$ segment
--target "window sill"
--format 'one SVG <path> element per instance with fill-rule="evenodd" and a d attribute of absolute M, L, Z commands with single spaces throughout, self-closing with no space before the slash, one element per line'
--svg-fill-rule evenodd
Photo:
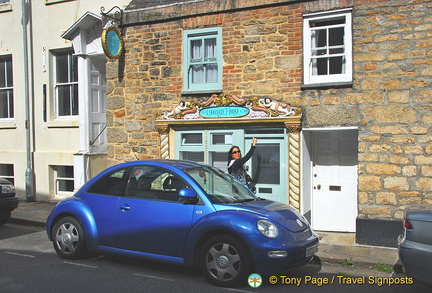
<path fill-rule="evenodd" d="M 0 129 L 16 129 L 17 127 L 15 122 L 0 122 Z"/>
<path fill-rule="evenodd" d="M 338 88 L 349 88 L 353 86 L 353 82 L 349 81 L 351 82 L 332 82 L 326 83 L 306 84 L 302 84 L 301 87 L 302 90 L 315 89 L 319 89 Z"/>
<path fill-rule="evenodd" d="M 188 95 L 205 94 L 220 94 L 222 93 L 222 89 L 217 89 L 219 90 L 185 90 L 181 92 L 181 95 Z"/>
<path fill-rule="evenodd" d="M 12 11 L 12 5 L 10 4 L 0 4 L 0 13 L 4 12 L 8 12 Z"/>
<path fill-rule="evenodd" d="M 75 1 L 73 0 L 45 0 L 45 5 L 55 4 L 57 3 L 66 2 Z"/>
<path fill-rule="evenodd" d="M 51 121 L 47 123 L 48 128 L 75 128 L 79 127 L 79 121 L 77 120 L 68 120 L 64 121 L 60 120 L 54 120 L 56 121 Z"/>

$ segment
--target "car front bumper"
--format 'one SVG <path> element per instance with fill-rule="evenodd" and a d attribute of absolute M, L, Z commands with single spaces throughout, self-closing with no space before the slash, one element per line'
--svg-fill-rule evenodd
<path fill-rule="evenodd" d="M 19 199 L 13 195 L 11 196 L 6 195 L 2 194 L 0 197 L 0 210 L 7 211 L 9 212 L 12 211 L 18 207 Z"/>
<path fill-rule="evenodd" d="M 319 246 L 319 238 L 317 234 L 311 230 L 309 230 L 310 232 L 307 238 L 303 238 L 296 241 L 287 242 L 287 239 L 272 240 L 264 241 L 256 239 L 252 240 L 254 244 L 251 250 L 253 260 L 254 258 L 255 270 L 256 272 L 265 273 L 279 273 L 300 266 L 309 262 L 318 250 Z"/>

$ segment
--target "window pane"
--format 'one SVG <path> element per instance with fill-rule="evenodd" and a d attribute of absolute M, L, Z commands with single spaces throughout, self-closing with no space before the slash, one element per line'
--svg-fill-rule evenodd
<path fill-rule="evenodd" d="M 184 151 L 180 152 L 180 159 L 184 160 L 188 160 L 201 163 L 204 163 L 204 152 L 197 152 L 187 151 Z"/>
<path fill-rule="evenodd" d="M 63 178 L 73 178 L 73 166 L 59 166 L 61 167 L 57 167 L 57 176 Z"/>
<path fill-rule="evenodd" d="M 210 153 L 211 159 L 211 165 L 225 171 L 227 171 L 227 152 L 212 152 Z"/>
<path fill-rule="evenodd" d="M 7 95 L 7 91 L 0 91 L 0 118 L 8 118 L 8 104 Z"/>
<path fill-rule="evenodd" d="M 215 145 L 232 145 L 232 141 L 233 141 L 232 137 L 232 133 L 228 133 L 230 134 L 212 134 L 212 144 Z"/>
<path fill-rule="evenodd" d="M 107 175 L 101 179 L 100 179 L 93 185 L 89 188 L 87 192 L 89 193 L 107 195 L 120 196 L 124 196 L 124 187 L 125 181 L 124 177 L 125 173 L 125 169 L 123 169 Z"/>
<path fill-rule="evenodd" d="M 317 73 L 319 75 L 326 75 L 328 74 L 327 63 L 328 58 L 318 58 L 320 59 L 316 59 Z"/>
<path fill-rule="evenodd" d="M 202 40 L 195 40 L 191 41 L 191 58 L 193 61 L 197 60 L 201 60 L 202 58 Z"/>
<path fill-rule="evenodd" d="M 344 73 L 343 58 L 342 56 L 338 57 L 335 57 L 329 58 L 330 72 L 328 73 L 333 74 L 339 74 Z"/>
<path fill-rule="evenodd" d="M 5 60 L 0 59 L 0 88 L 5 87 L 6 87 L 6 78 L 7 80 L 6 73 L 6 67 Z"/>
<path fill-rule="evenodd" d="M 4 178 L 8 180 L 13 184 L 14 184 L 14 165 L 12 164 L 0 164 L 0 177 Z"/>
<path fill-rule="evenodd" d="M 74 190 L 74 181 L 72 180 L 58 180 L 58 191 L 65 192 L 73 192 Z"/>
<path fill-rule="evenodd" d="M 253 179 L 258 180 L 258 184 L 280 184 L 280 149 L 279 144 L 257 144 L 255 153 L 252 158 L 252 163 Z"/>
<path fill-rule="evenodd" d="M 71 73 L 71 82 L 78 82 L 78 67 L 77 56 L 71 56 L 71 69 L 70 67 Z"/>
<path fill-rule="evenodd" d="M 338 27 L 340 28 L 333 28 L 329 29 L 329 44 L 330 46 L 343 45 L 344 43 L 344 28 L 342 27 Z"/>
<path fill-rule="evenodd" d="M 316 30 L 312 36 L 313 43 L 312 41 L 312 43 L 315 48 L 318 48 L 327 46 L 327 31 L 324 29 L 319 29 L 321 30 Z"/>
<path fill-rule="evenodd" d="M 76 84 L 72 86 L 73 88 L 72 106 L 72 115 L 78 115 L 78 108 L 79 104 L 78 95 L 78 85 Z"/>
<path fill-rule="evenodd" d="M 206 81 L 209 83 L 213 83 L 218 82 L 218 68 L 217 64 L 208 64 L 206 67 L 207 71 L 206 72 Z"/>
<path fill-rule="evenodd" d="M 211 38 L 213 39 L 206 39 L 205 42 L 205 56 L 206 60 L 211 59 L 217 58 L 216 57 L 216 38 Z"/>
<path fill-rule="evenodd" d="M 60 116 L 64 116 L 71 115 L 71 106 L 70 101 L 71 103 L 70 91 L 70 87 L 68 86 L 59 86 L 57 91 L 58 95 L 58 115 Z"/>
<path fill-rule="evenodd" d="M 202 65 L 193 65 L 192 68 L 192 83 L 196 84 L 203 83 L 204 81 L 204 66 Z"/>
<path fill-rule="evenodd" d="M 13 101 L 13 91 L 11 90 L 0 90 L 0 118 L 12 118 L 14 117 L 13 112 L 14 114 Z"/>
<path fill-rule="evenodd" d="M 68 55 L 64 54 L 60 54 L 56 56 L 56 82 L 59 83 L 65 83 L 69 82 L 69 72 L 68 59 Z"/>
<path fill-rule="evenodd" d="M 12 58 L 8 58 L 8 60 L 6 60 L 6 85 L 7 87 L 11 87 L 13 86 L 13 82 L 12 65 Z"/>
<path fill-rule="evenodd" d="M 202 144 L 203 140 L 203 137 L 201 133 L 189 133 L 185 134 L 182 134 L 182 145 L 193 144 Z"/>

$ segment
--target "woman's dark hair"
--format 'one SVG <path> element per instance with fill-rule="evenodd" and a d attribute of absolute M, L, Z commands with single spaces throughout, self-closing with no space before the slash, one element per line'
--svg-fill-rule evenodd
<path fill-rule="evenodd" d="M 229 151 L 228 154 L 228 162 L 227 164 L 228 166 L 231 161 L 232 159 L 232 153 L 233 149 L 237 148 L 239 150 L 241 149 L 237 146 L 232 146 Z"/>

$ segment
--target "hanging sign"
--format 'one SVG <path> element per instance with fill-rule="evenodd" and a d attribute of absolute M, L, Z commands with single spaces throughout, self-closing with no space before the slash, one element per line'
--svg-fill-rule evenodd
<path fill-rule="evenodd" d="M 123 39 L 119 30 L 114 26 L 110 26 L 106 28 L 105 28 L 102 33 L 101 39 L 104 52 L 108 58 L 113 59 L 118 59 L 123 51 L 124 47 L 124 44 Z"/>

